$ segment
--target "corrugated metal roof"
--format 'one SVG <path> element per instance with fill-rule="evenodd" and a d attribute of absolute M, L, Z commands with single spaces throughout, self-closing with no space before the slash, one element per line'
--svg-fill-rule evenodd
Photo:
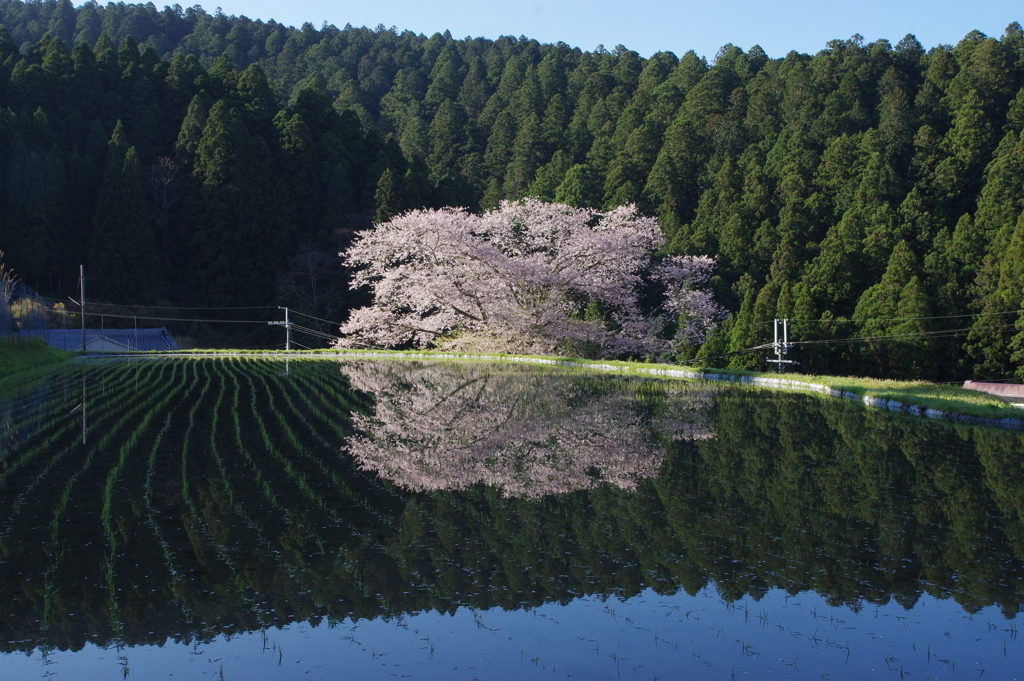
<path fill-rule="evenodd" d="M 86 330 L 86 342 L 87 346 L 97 339 L 106 339 L 135 351 L 168 351 L 180 349 L 168 331 L 164 328 L 147 328 L 145 329 Z M 82 333 L 80 329 L 74 330 L 48 329 L 39 334 L 46 340 L 48 344 L 57 349 L 73 351 L 81 350 L 82 342 Z"/>

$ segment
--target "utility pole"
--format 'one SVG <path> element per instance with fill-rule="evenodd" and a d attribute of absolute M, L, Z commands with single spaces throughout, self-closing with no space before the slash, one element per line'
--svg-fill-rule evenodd
<path fill-rule="evenodd" d="M 288 316 L 288 308 L 280 306 L 277 308 L 285 311 L 285 319 L 283 322 L 277 321 L 268 322 L 268 325 L 273 325 L 284 326 L 286 329 L 286 351 L 290 351 L 291 347 L 291 332 L 292 326 Z"/>
<path fill-rule="evenodd" d="M 788 318 L 781 320 L 783 333 L 781 343 L 779 335 L 779 324 L 780 320 L 777 317 L 774 321 L 774 340 L 772 347 L 776 355 L 776 359 L 768 359 L 765 361 L 777 364 L 778 368 L 778 373 L 784 373 L 786 364 L 799 364 L 796 361 L 784 359 L 792 345 L 788 342 Z"/>
<path fill-rule="evenodd" d="M 82 338 L 82 351 L 86 352 L 85 310 L 85 303 L 84 290 L 85 286 L 84 265 L 80 265 L 80 308 L 81 316 Z"/>

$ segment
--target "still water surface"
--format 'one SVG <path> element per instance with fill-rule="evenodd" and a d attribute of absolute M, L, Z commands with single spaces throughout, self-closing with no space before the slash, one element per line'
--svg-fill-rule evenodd
<path fill-rule="evenodd" d="M 699 679 L 1024 678 L 1024 657 L 1017 629 L 1024 592 L 1024 439 L 1019 433 L 922 421 L 813 396 L 521 366 L 468 363 L 211 360 L 86 362 L 6 386 L 0 396 L 0 679 L 171 678 L 280 679 L 313 678 L 518 679 Z"/>

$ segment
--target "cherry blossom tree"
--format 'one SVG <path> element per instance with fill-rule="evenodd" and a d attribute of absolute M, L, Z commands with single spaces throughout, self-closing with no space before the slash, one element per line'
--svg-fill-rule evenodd
<path fill-rule="evenodd" d="M 340 347 L 413 345 L 500 352 L 573 353 L 590 346 L 603 356 L 658 355 L 677 345 L 699 343 L 725 312 L 701 286 L 709 279 L 714 263 L 711 258 L 673 256 L 656 263 L 653 254 L 664 243 L 656 220 L 639 214 L 632 205 L 603 212 L 527 199 L 516 202 L 503 202 L 499 208 L 479 216 L 462 209 L 420 210 L 408 212 L 363 234 L 344 255 L 346 264 L 358 270 L 351 286 L 371 288 L 373 305 L 353 311 L 341 330 Z M 641 292 L 648 298 L 659 301 L 654 310 L 645 311 L 640 304 Z"/>
<path fill-rule="evenodd" d="M 656 475 L 671 442 L 712 438 L 711 413 L 715 388 L 705 384 L 605 376 L 539 367 L 477 363 L 369 361 L 341 363 L 341 370 L 354 389 L 374 395 L 374 415 L 352 414 L 357 433 L 349 437 L 342 450 L 354 457 L 362 469 L 373 471 L 404 489 L 419 492 L 465 489 L 478 483 L 499 489 L 504 496 L 533 498 L 594 488 L 604 483 L 632 490 L 640 480 Z"/>

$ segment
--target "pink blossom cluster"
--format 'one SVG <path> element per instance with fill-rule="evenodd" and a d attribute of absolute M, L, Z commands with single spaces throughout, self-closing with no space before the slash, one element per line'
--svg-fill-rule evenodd
<path fill-rule="evenodd" d="M 632 205 L 601 212 L 524 198 L 480 215 L 453 208 L 411 211 L 364 233 L 344 255 L 346 263 L 357 270 L 351 287 L 370 287 L 374 304 L 354 311 L 341 329 L 341 347 L 417 345 L 469 347 L 487 351 L 551 353 L 571 351 L 582 343 L 596 344 L 604 355 L 659 354 L 680 343 L 698 343 L 725 313 L 708 292 L 696 288 L 708 279 L 714 264 L 712 258 L 672 256 L 655 265 L 651 256 L 664 242 L 656 220 L 640 215 Z M 665 299 L 653 316 L 640 310 L 639 293 L 646 282 L 661 285 Z M 663 337 L 667 325 L 679 328 L 673 339 Z M 586 312 L 596 304 L 600 314 L 587 316 Z"/>
<path fill-rule="evenodd" d="M 409 491 L 459 490 L 481 483 L 499 489 L 505 497 L 536 497 L 593 488 L 605 482 L 627 490 L 659 470 L 669 441 L 711 438 L 710 412 L 713 402 L 713 388 L 687 383 L 645 381 L 638 400 L 637 381 L 612 381 L 604 377 L 532 367 L 462 363 L 397 362 L 370 361 L 343 363 L 340 368 L 354 389 L 371 393 L 376 401 L 374 416 L 352 415 L 358 434 L 349 438 L 343 450 L 355 458 L 363 470 L 371 470 Z"/>

